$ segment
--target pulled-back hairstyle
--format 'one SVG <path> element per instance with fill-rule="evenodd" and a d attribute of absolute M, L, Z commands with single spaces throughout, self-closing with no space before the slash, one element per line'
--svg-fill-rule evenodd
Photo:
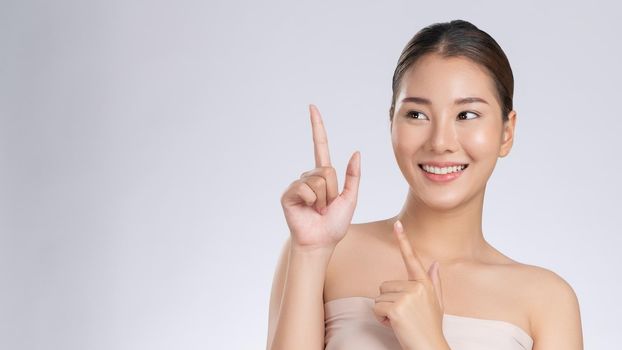
<path fill-rule="evenodd" d="M 392 124 L 396 99 L 404 73 L 422 57 L 429 53 L 439 54 L 444 57 L 465 57 L 485 68 L 488 72 L 495 84 L 498 100 L 502 110 L 502 118 L 503 122 L 507 121 L 509 112 L 513 109 L 513 93 L 514 83 L 512 71 L 507 57 L 496 41 L 488 34 L 466 20 L 453 20 L 449 22 L 432 24 L 422 29 L 414 35 L 412 39 L 407 43 L 400 56 L 392 80 L 392 98 L 390 110 L 390 120 Z"/>

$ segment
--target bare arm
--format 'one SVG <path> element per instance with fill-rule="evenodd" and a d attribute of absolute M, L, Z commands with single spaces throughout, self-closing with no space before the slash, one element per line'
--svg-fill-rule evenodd
<path fill-rule="evenodd" d="M 571 286 L 562 278 L 554 273 L 550 273 L 545 287 L 544 297 L 540 299 L 536 309 L 536 313 L 533 321 L 535 341 L 534 342 L 533 350 L 553 350 L 557 349 L 576 350 L 583 350 L 583 338 L 579 304 L 577 296 Z"/>
<path fill-rule="evenodd" d="M 288 237 L 281 250 L 280 256 L 276 266 L 273 279 L 269 305 L 268 332 L 266 349 L 269 350 L 273 341 L 282 300 L 283 290 L 289 262 L 289 252 L 291 244 L 291 238 Z"/>
<path fill-rule="evenodd" d="M 360 152 L 355 152 L 348 163 L 343 191 L 339 194 L 335 168 L 331 165 L 327 137 L 319 111 L 314 105 L 309 105 L 315 158 L 315 168 L 302 174 L 299 179 L 292 182 L 281 196 L 281 203 L 290 232 L 290 236 L 282 252 L 274 279 L 270 305 L 269 328 L 267 346 L 268 350 L 287 350 L 291 349 L 310 350 L 324 350 L 324 314 L 323 291 L 327 267 L 336 245 L 346 234 L 351 222 L 357 199 L 360 179 Z"/>
<path fill-rule="evenodd" d="M 271 314 L 269 323 L 268 350 L 286 349 L 315 350 L 324 349 L 324 336 L 325 332 L 323 292 L 326 270 L 334 249 L 310 250 L 299 249 L 292 247 L 289 238 L 283 250 L 275 278 L 271 297 L 270 310 Z"/>

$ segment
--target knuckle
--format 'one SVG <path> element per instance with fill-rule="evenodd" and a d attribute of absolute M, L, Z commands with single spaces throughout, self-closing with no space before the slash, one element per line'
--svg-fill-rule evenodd
<path fill-rule="evenodd" d="M 285 196 L 286 198 L 287 193 L 292 189 L 294 182 L 291 183 L 291 184 L 286 187 L 286 188 L 281 191 L 280 197 L 281 201 Z"/>
<path fill-rule="evenodd" d="M 295 180 L 290 183 L 285 191 L 286 192 L 295 187 L 300 181 L 301 180 L 297 179 Z"/>
<path fill-rule="evenodd" d="M 300 193 L 303 189 L 306 186 L 305 181 L 299 180 L 297 181 L 295 181 L 292 185 L 292 189 Z"/>
<path fill-rule="evenodd" d="M 313 177 L 314 176 L 308 176 L 300 180 L 308 185 L 308 186 L 313 187 L 315 185 L 315 181 Z"/>
<path fill-rule="evenodd" d="M 324 166 L 326 167 L 322 167 L 322 171 L 325 176 L 329 176 L 333 174 L 336 174 L 336 171 L 334 167 L 332 166 Z"/>
<path fill-rule="evenodd" d="M 320 176 L 312 176 L 311 179 L 315 185 L 320 186 L 324 184 L 326 182 L 324 178 Z"/>
<path fill-rule="evenodd" d="M 282 191 L 280 197 L 281 202 L 283 202 L 291 193 L 295 193 L 296 189 L 296 185 L 295 182 L 291 184 L 288 187 Z"/>

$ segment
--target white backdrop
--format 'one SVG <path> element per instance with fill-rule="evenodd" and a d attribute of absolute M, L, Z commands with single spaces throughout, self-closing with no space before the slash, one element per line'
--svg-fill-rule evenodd
<path fill-rule="evenodd" d="M 605 349 L 618 342 L 620 279 L 620 156 L 622 124 L 619 93 L 622 76 L 619 20 L 620 8 L 612 2 L 513 2 L 317 1 L 66 1 L 0 1 L 0 349 L 263 349 L 266 341 L 269 294 L 277 256 L 288 233 L 279 200 L 286 186 L 314 164 L 307 104 L 318 104 L 327 128 L 332 159 L 342 188 L 346 163 L 353 151 L 361 150 L 362 175 L 358 205 L 353 222 L 366 222 L 394 216 L 402 205 L 408 188 L 392 155 L 387 121 L 393 71 L 401 50 L 414 33 L 428 24 L 456 19 L 467 19 L 493 36 L 507 53 L 515 76 L 514 104 L 518 114 L 514 146 L 509 157 L 500 159 L 487 188 L 484 215 L 484 238 L 512 259 L 552 269 L 572 285 L 580 300 L 586 349 Z"/>

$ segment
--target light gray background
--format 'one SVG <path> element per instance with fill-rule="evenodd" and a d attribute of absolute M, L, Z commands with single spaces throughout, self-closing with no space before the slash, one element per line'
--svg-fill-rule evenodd
<path fill-rule="evenodd" d="M 515 77 L 516 138 L 510 157 L 500 159 L 488 185 L 484 216 L 484 236 L 499 250 L 519 261 L 551 269 L 569 281 L 580 299 L 586 349 L 608 349 L 618 341 L 621 287 L 620 276 L 620 160 L 622 52 L 620 47 L 619 8 L 611 2 L 498 2 L 476 1 L 444 3 L 405 1 L 384 2 L 148 1 L 1 1 L 0 14 L 0 349 L 260 349 L 265 347 L 269 296 L 276 259 L 288 232 L 279 199 L 288 184 L 314 165 L 307 104 L 318 104 L 327 126 L 332 159 L 342 188 L 346 163 L 353 151 L 361 150 L 362 172 L 359 200 L 353 222 L 378 220 L 394 215 L 401 208 L 408 188 L 393 157 L 387 123 L 392 74 L 400 52 L 412 35 L 427 24 L 459 18 L 469 20 L 493 36 L 508 54 Z"/>

